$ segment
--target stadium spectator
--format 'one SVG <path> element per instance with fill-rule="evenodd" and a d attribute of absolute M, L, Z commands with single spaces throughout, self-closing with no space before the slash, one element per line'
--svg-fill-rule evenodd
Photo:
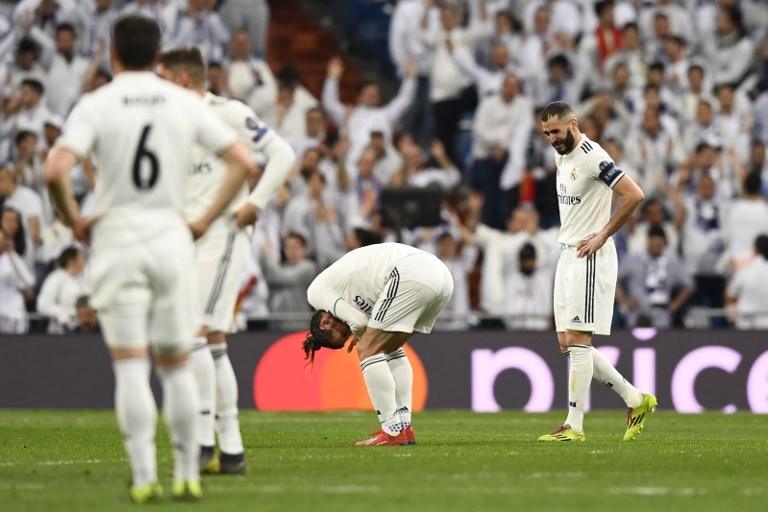
<path fill-rule="evenodd" d="M 738 268 L 748 262 L 753 252 L 753 244 L 756 237 L 763 233 L 768 233 L 768 205 L 762 195 L 762 180 L 760 175 L 756 173 L 750 173 L 744 178 L 743 185 L 742 198 L 734 201 L 729 209 L 725 223 L 725 232 L 727 251 L 726 256 L 730 267 Z"/>
<path fill-rule="evenodd" d="M 293 196 L 286 206 L 283 216 L 281 229 L 285 236 L 292 232 L 301 234 L 307 242 L 308 252 L 314 256 L 320 268 L 324 268 L 331 264 L 343 253 L 344 235 L 342 216 L 334 205 L 333 196 L 327 189 L 325 179 L 322 173 L 316 169 L 310 169 L 300 175 L 305 183 L 303 192 Z"/>
<path fill-rule="evenodd" d="M 451 273 L 454 285 L 453 295 L 442 311 L 450 313 L 445 320 L 439 320 L 436 326 L 437 330 L 461 330 L 466 329 L 472 324 L 468 278 L 477 258 L 478 252 L 476 247 L 469 245 L 461 245 L 461 238 L 458 233 L 454 233 L 449 229 L 438 230 L 434 237 L 434 247 L 431 251 L 444 263 Z M 425 251 L 428 247 L 422 247 Z"/>
<path fill-rule="evenodd" d="M 740 83 L 746 79 L 751 67 L 755 50 L 753 41 L 749 38 L 745 30 L 743 14 L 739 6 L 733 3 L 729 6 L 722 5 L 717 17 L 717 26 L 714 37 L 704 39 L 704 52 L 712 68 L 713 81 L 716 85 Z"/>
<path fill-rule="evenodd" d="M 426 15 L 430 18 L 429 24 L 435 24 L 439 22 L 439 9 L 431 2 L 424 0 L 399 0 L 393 13 L 388 40 L 391 57 L 400 75 L 405 76 L 407 64 L 410 60 L 415 63 L 417 69 L 416 76 L 417 84 L 414 100 L 404 116 L 404 127 L 419 145 L 426 147 L 432 137 L 433 127 L 430 108 L 430 85 L 429 78 L 432 53 L 426 46 L 421 37 L 421 22 Z"/>
<path fill-rule="evenodd" d="M 657 198 L 650 198 L 645 201 L 641 208 L 641 219 L 632 226 L 628 226 L 630 233 L 627 248 L 630 253 L 640 253 L 647 247 L 649 234 L 654 226 L 660 228 L 664 231 L 666 246 L 670 248 L 673 252 L 677 252 L 679 244 L 679 235 L 674 220 L 670 219 L 662 201 Z"/>
<path fill-rule="evenodd" d="M 543 264 L 538 264 L 536 247 L 527 241 L 520 248 L 517 254 L 517 261 L 512 260 L 506 263 L 514 267 L 505 271 L 505 292 L 508 299 L 504 321 L 507 329 L 546 330 L 551 327 L 553 310 L 553 292 L 554 270 L 551 265 Z"/>
<path fill-rule="evenodd" d="M 762 234 L 754 239 L 754 254 L 750 262 L 738 270 L 729 284 L 726 299 L 727 303 L 735 310 L 735 326 L 740 329 L 768 329 L 768 234 Z"/>
<path fill-rule="evenodd" d="M 191 46 L 199 48 L 206 61 L 219 61 L 225 56 L 224 49 L 230 38 L 229 31 L 222 21 L 219 15 L 213 8 L 215 3 L 207 0 L 188 0 L 184 9 L 172 2 L 165 6 L 165 14 L 168 26 L 173 28 L 167 31 L 165 47 L 172 48 Z"/>
<path fill-rule="evenodd" d="M 478 96 L 482 98 L 499 93 L 502 89 L 503 83 L 507 73 L 514 71 L 507 46 L 501 40 L 494 43 L 491 50 L 490 62 L 491 68 L 486 68 L 480 65 L 471 54 L 465 51 L 453 51 L 453 44 L 448 40 L 447 47 L 456 64 L 462 72 L 471 77 L 476 87 Z"/>
<path fill-rule="evenodd" d="M 328 64 L 327 75 L 323 88 L 322 103 L 330 118 L 349 139 L 350 145 L 346 163 L 347 168 L 351 169 L 367 147 L 374 132 L 380 132 L 383 136 L 386 145 L 392 144 L 394 125 L 401 119 L 413 100 L 416 86 L 415 78 L 416 64 L 410 61 L 404 71 L 404 78 L 396 97 L 385 105 L 381 106 L 380 88 L 376 82 L 366 82 L 359 91 L 357 105 L 348 108 L 339 100 L 339 82 L 344 70 L 344 66 L 341 58 L 335 57 Z"/>
<path fill-rule="evenodd" d="M 692 279 L 674 252 L 667 249 L 667 237 L 664 230 L 659 226 L 653 226 L 648 230 L 647 248 L 641 252 L 630 253 L 619 268 L 619 281 L 616 293 L 616 299 L 625 315 L 630 326 L 653 326 L 659 328 L 668 328 L 672 326 L 674 317 L 685 304 L 692 291 L 693 285 Z"/>
<path fill-rule="evenodd" d="M 36 41 L 43 47 L 42 62 L 46 69 L 46 103 L 51 112 L 65 117 L 82 92 L 84 78 L 90 62 L 77 53 L 77 34 L 74 26 L 69 23 L 62 23 L 56 26 L 54 41 L 42 36 Z"/>
<path fill-rule="evenodd" d="M 496 229 L 502 229 L 508 214 L 508 202 L 502 191 L 511 189 L 519 184 L 526 165 L 525 156 L 531 131 L 533 116 L 533 110 L 530 100 L 521 94 L 521 85 L 517 76 L 510 73 L 505 76 L 501 93 L 486 98 L 482 101 L 476 115 L 473 128 L 474 143 L 473 148 L 474 163 L 471 174 L 473 187 L 485 196 L 482 223 Z"/>
<path fill-rule="evenodd" d="M 15 222 L 20 222 L 20 226 L 25 234 L 25 240 L 26 250 L 18 252 L 23 256 L 28 268 L 33 271 L 35 259 L 35 248 L 41 244 L 41 236 L 42 222 L 44 218 L 41 198 L 31 189 L 17 184 L 17 179 L 11 167 L 0 168 L 0 196 L 4 197 L 3 210 L 3 223 L 6 216 L 16 218 Z M 13 237 L 17 230 L 5 233 Z M 8 222 L 12 222 L 9 218 Z"/>
<path fill-rule="evenodd" d="M 79 334 L 90 334 L 100 332 L 100 328 L 98 323 L 96 310 L 90 306 L 88 296 L 80 296 L 75 303 L 76 315 L 76 319 L 75 326 L 72 332 Z"/>
<path fill-rule="evenodd" d="M 436 186 L 448 191 L 460 184 L 461 176 L 457 168 L 450 160 L 441 142 L 436 139 L 431 143 L 429 159 L 422 149 L 409 137 L 403 137 L 399 143 L 399 150 L 403 157 L 403 164 L 401 168 L 389 181 L 389 186 L 407 186 L 424 188 Z"/>
<path fill-rule="evenodd" d="M 247 103 L 259 117 L 264 118 L 267 111 L 274 107 L 277 96 L 277 82 L 268 64 L 262 59 L 254 56 L 250 36 L 247 31 L 238 31 L 233 34 L 230 43 L 230 64 L 228 68 L 228 84 L 233 97 Z"/>
<path fill-rule="evenodd" d="M 441 141 L 446 149 L 451 160 L 461 165 L 460 156 L 455 149 L 458 125 L 464 112 L 473 108 L 476 102 L 471 77 L 463 73 L 453 60 L 452 52 L 472 54 L 480 42 L 491 37 L 494 28 L 485 11 L 485 0 L 471 0 L 469 25 L 465 28 L 460 25 L 462 14 L 460 6 L 452 3 L 442 3 L 440 10 L 440 22 L 436 23 L 427 9 L 421 21 L 421 33 L 422 41 L 433 54 L 432 64 L 430 72 L 430 92 L 429 97 L 433 112 L 435 137 Z M 434 0 L 429 0 L 428 5 L 434 4 Z"/>
<path fill-rule="evenodd" d="M 307 117 L 309 110 L 320 106 L 316 98 L 305 88 L 300 84 L 298 71 L 291 67 L 287 67 L 282 69 L 278 75 L 277 94 L 274 106 L 269 112 L 265 113 L 265 121 L 276 127 L 282 135 L 289 139 L 299 138 L 307 135 L 308 128 L 307 123 Z"/>
<path fill-rule="evenodd" d="M 39 80 L 33 79 L 25 79 L 21 84 L 18 91 L 18 96 L 11 96 L 10 103 L 6 108 L 6 114 L 9 118 L 11 129 L 10 133 L 20 130 L 28 130 L 37 133 L 39 140 L 42 136 L 44 121 L 52 115 L 42 100 L 45 89 L 43 85 Z"/>
<path fill-rule="evenodd" d="M 269 309 L 273 313 L 287 313 L 310 312 L 306 299 L 306 289 L 317 274 L 317 269 L 314 263 L 308 259 L 307 244 L 306 239 L 299 233 L 290 233 L 282 239 L 282 251 L 286 260 L 282 264 L 275 260 L 268 245 L 262 246 L 259 258 L 259 262 L 270 291 Z M 273 323 L 278 328 L 289 330 L 299 328 L 305 324 L 304 320 L 284 320 Z"/>
<path fill-rule="evenodd" d="M 75 247 L 69 247 L 62 252 L 58 259 L 58 268 L 49 274 L 43 282 L 37 300 L 37 311 L 48 318 L 48 332 L 52 334 L 61 334 L 72 331 L 77 325 L 77 310 L 76 305 L 79 298 L 87 293 L 82 274 L 85 267 L 85 257 L 82 251 Z"/>
<path fill-rule="evenodd" d="M 224 2 L 218 2 L 221 6 L 220 14 L 222 19 L 230 31 L 247 31 L 252 42 L 254 54 L 263 58 L 267 56 L 267 43 L 268 27 L 270 19 L 270 8 L 267 0 L 228 0 Z"/>
<path fill-rule="evenodd" d="M 13 237 L 6 235 L 4 229 L 0 229 L 0 334 L 17 334 L 26 333 L 28 326 L 27 314 L 25 306 L 25 299 L 31 298 L 33 292 L 34 280 L 32 274 L 16 251 Z"/>

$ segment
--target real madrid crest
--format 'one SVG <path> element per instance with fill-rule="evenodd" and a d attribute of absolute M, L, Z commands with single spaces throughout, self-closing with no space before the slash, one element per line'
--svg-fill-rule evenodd
<path fill-rule="evenodd" d="M 575 167 L 571 169 L 570 176 L 573 181 L 575 181 L 576 177 L 576 169 Z"/>

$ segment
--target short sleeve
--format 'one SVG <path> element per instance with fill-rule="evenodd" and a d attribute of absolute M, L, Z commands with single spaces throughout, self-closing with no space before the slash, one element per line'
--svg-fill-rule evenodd
<path fill-rule="evenodd" d="M 91 98 L 85 96 L 76 104 L 66 121 L 62 135 L 56 142 L 56 146 L 65 148 L 71 151 L 80 159 L 82 159 L 89 154 L 94 146 L 96 139 L 96 124 L 90 110 Z"/>
<path fill-rule="evenodd" d="M 272 132 L 262 120 L 255 114 L 251 108 L 243 104 L 240 104 L 235 107 L 237 109 L 236 116 L 236 120 L 234 124 L 240 140 L 246 142 L 248 147 L 251 151 L 258 152 L 262 151 L 271 137 Z"/>
<path fill-rule="evenodd" d="M 588 172 L 607 186 L 612 188 L 622 179 L 625 174 L 623 170 L 617 167 L 611 157 L 601 148 L 597 148 L 588 158 Z"/>
<path fill-rule="evenodd" d="M 197 105 L 193 108 L 199 112 L 195 115 L 188 117 L 196 121 L 195 132 L 196 141 L 202 146 L 211 152 L 219 155 L 237 141 L 237 135 L 235 131 L 224 123 L 203 101 L 196 101 Z"/>

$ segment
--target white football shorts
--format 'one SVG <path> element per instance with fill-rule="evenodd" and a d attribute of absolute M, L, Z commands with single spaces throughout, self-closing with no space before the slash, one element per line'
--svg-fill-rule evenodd
<path fill-rule="evenodd" d="M 104 338 L 110 348 L 136 348 L 152 346 L 157 353 L 172 355 L 184 352 L 191 348 L 194 334 L 199 325 L 197 310 L 197 289 L 192 236 L 180 217 L 179 222 L 140 243 L 107 245 L 94 248 L 87 273 L 87 282 L 91 292 L 90 303 L 97 311 Z"/>
<path fill-rule="evenodd" d="M 576 246 L 563 246 L 556 270 L 553 300 L 556 331 L 561 332 L 568 330 L 591 332 L 597 335 L 609 335 L 611 331 L 618 267 L 617 255 L 613 240 L 609 239 L 596 253 L 587 258 L 578 258 Z"/>
<path fill-rule="evenodd" d="M 430 333 L 440 313 L 452 296 L 454 287 L 453 278 L 448 268 L 437 257 L 427 253 L 417 253 L 408 256 L 399 261 L 390 273 L 389 279 L 373 307 L 369 327 L 385 331 L 412 333 L 410 332 Z"/>
<path fill-rule="evenodd" d="M 231 332 L 235 306 L 251 246 L 250 238 L 246 232 L 237 228 L 232 222 L 224 228 L 213 229 L 196 242 L 196 264 L 199 286 L 198 303 L 202 316 L 202 325 L 206 326 L 209 332 Z"/>

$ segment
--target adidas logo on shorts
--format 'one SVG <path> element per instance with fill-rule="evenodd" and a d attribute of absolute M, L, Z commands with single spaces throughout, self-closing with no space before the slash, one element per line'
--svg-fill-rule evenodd
<path fill-rule="evenodd" d="M 578 315 L 576 316 L 572 319 L 572 322 L 580 323 L 581 321 Z"/>

